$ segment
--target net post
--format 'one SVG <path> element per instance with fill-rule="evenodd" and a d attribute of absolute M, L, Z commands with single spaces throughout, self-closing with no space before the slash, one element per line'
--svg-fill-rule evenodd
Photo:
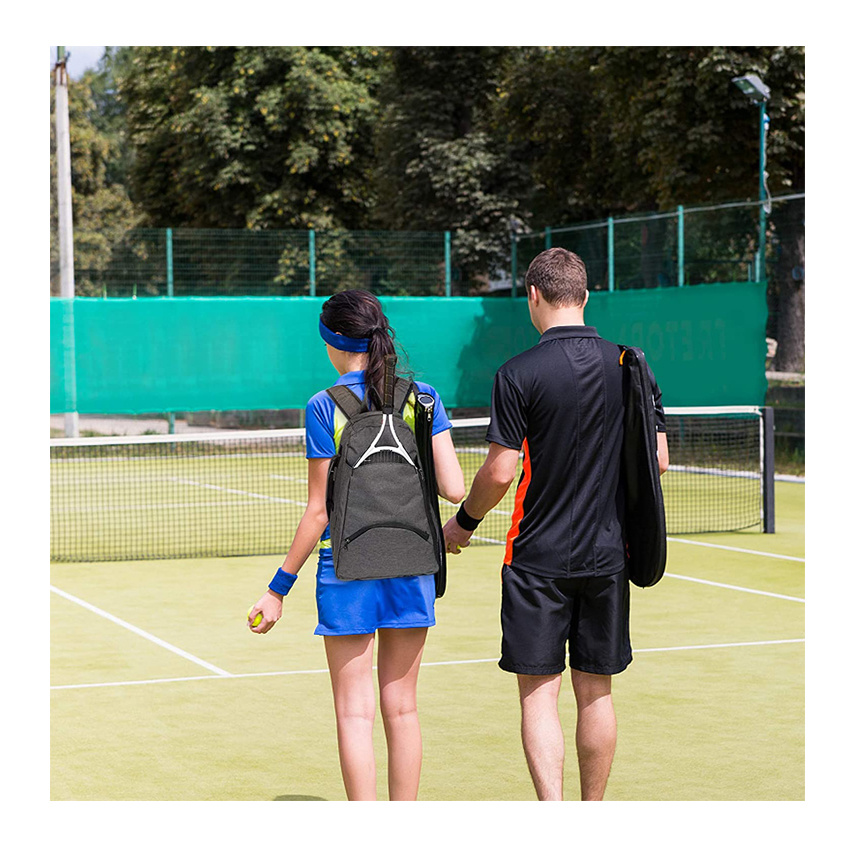
<path fill-rule="evenodd" d="M 613 217 L 608 217 L 608 290 L 613 292 L 615 288 L 614 248 L 614 222 Z"/>
<path fill-rule="evenodd" d="M 775 533 L 775 493 L 774 476 L 775 470 L 774 439 L 774 411 L 772 407 L 763 407 L 762 412 L 762 420 L 764 455 L 762 484 L 763 492 L 763 533 Z"/>

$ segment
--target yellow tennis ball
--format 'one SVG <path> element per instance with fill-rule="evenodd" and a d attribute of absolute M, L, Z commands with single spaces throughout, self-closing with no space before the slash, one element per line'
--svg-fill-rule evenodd
<path fill-rule="evenodd" d="M 252 627 L 257 627 L 262 621 L 263 616 L 262 613 L 258 613 L 255 618 L 251 624 Z M 248 615 L 248 619 L 250 620 L 251 612 L 249 611 Z"/>

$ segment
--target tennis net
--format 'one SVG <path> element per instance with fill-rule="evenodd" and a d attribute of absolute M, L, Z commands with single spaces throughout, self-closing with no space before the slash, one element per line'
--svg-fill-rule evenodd
<path fill-rule="evenodd" d="M 307 467 L 304 429 L 51 440 L 51 559 L 55 561 L 99 561 L 271 554 L 283 553 L 290 543 L 307 502 Z M 667 410 L 671 469 L 663 477 L 669 534 L 749 528 L 764 522 L 763 483 L 765 479 L 764 416 L 758 408 L 696 409 Z M 453 437 L 468 488 L 487 454 L 487 419 L 460 419 L 453 422 Z M 481 523 L 473 539 L 474 544 L 504 544 L 510 525 L 519 474 L 503 500 Z M 448 502 L 441 501 L 444 521 L 457 509 Z"/>

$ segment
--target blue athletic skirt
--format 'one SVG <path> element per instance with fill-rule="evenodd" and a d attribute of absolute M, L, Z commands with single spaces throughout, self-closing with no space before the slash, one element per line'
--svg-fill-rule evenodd
<path fill-rule="evenodd" d="M 316 596 L 318 613 L 318 626 L 313 634 L 333 636 L 337 635 L 370 634 L 381 628 L 407 628 L 430 627 L 435 625 L 435 581 L 433 575 L 386 579 L 342 581 L 336 578 L 332 558 L 322 551 L 317 572 Z"/>

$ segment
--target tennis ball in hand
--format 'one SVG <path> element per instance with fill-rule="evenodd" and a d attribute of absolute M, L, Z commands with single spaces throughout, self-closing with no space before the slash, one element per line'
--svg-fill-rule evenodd
<path fill-rule="evenodd" d="M 263 616 L 262 613 L 258 613 L 255 618 L 251 624 L 252 627 L 257 627 L 262 621 Z M 250 620 L 251 612 L 249 611 L 248 615 L 248 619 Z"/>

